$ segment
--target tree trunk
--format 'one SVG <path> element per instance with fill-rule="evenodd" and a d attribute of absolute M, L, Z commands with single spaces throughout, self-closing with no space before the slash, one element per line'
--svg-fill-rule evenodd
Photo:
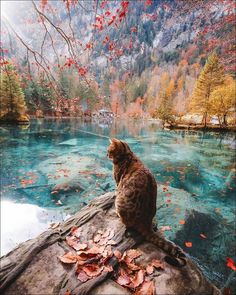
<path fill-rule="evenodd" d="M 226 126 L 227 126 L 227 114 L 226 112 L 223 116 L 223 125 Z"/>

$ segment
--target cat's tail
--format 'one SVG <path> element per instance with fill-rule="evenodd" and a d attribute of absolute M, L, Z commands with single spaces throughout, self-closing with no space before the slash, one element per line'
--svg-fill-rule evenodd
<path fill-rule="evenodd" d="M 170 264 L 177 267 L 182 267 L 186 265 L 187 261 L 187 260 L 186 256 L 181 248 L 177 246 L 173 243 L 167 240 L 159 234 L 158 233 L 153 231 L 149 232 L 145 230 L 141 233 L 145 236 L 146 240 L 152 243 L 162 250 L 168 254 L 169 255 L 165 257 L 165 261 Z"/>

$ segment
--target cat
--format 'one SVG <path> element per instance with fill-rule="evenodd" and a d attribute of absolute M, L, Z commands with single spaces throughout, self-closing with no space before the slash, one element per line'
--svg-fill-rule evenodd
<path fill-rule="evenodd" d="M 145 239 L 163 250 L 169 255 L 165 257 L 165 261 L 174 266 L 181 267 L 186 265 L 186 257 L 184 253 L 180 248 L 164 238 L 160 233 L 153 230 L 153 219 L 156 213 L 157 184 L 155 179 L 151 172 L 144 165 L 138 157 L 132 152 L 127 143 L 115 138 L 111 140 L 107 150 L 107 156 L 113 163 L 113 176 L 117 185 L 117 193 L 115 203 L 116 212 L 127 229 L 133 229 L 135 230 L 145 237 Z"/>

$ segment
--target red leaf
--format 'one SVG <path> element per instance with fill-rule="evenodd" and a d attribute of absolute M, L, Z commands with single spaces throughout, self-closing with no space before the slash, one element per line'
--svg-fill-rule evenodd
<path fill-rule="evenodd" d="M 85 282 L 91 278 L 82 270 L 80 270 L 78 275 L 77 278 L 78 279 L 82 282 Z"/>
<path fill-rule="evenodd" d="M 227 261 L 227 266 L 233 270 L 236 271 L 236 266 L 233 260 L 232 259 L 227 257 L 226 259 Z"/>
<path fill-rule="evenodd" d="M 117 283 L 122 286 L 127 286 L 131 281 L 128 275 L 123 268 L 121 268 L 119 274 L 119 275 L 116 280 Z"/>
<path fill-rule="evenodd" d="M 153 259 L 151 263 L 156 269 L 164 269 L 163 263 L 156 259 Z"/>
<path fill-rule="evenodd" d="M 178 222 L 182 225 L 185 224 L 185 220 L 182 219 Z"/>
<path fill-rule="evenodd" d="M 103 270 L 103 266 L 101 267 L 94 263 L 92 264 L 87 264 L 87 265 L 83 267 L 83 271 L 90 277 L 95 277 L 99 275 Z"/>
<path fill-rule="evenodd" d="M 154 281 L 144 281 L 144 282 L 141 287 L 137 290 L 136 291 L 134 294 L 135 295 L 155 295 L 155 285 Z"/>
<path fill-rule="evenodd" d="M 58 257 L 60 260 L 62 262 L 66 264 L 72 264 L 76 262 L 77 260 L 77 256 L 72 254 L 73 253 L 69 252 L 67 253 L 62 256 Z"/>
<path fill-rule="evenodd" d="M 130 286 L 132 286 L 132 288 L 136 288 L 142 284 L 144 280 L 144 270 L 140 269 L 136 274 L 134 278 L 131 277 L 131 282 Z"/>
<path fill-rule="evenodd" d="M 126 257 L 127 255 L 130 259 L 129 262 L 130 262 L 134 259 L 140 256 L 141 256 L 141 252 L 139 250 L 135 249 L 130 249 L 126 251 Z"/>
<path fill-rule="evenodd" d="M 185 246 L 189 248 L 193 247 L 192 246 L 192 242 L 185 242 Z"/>
<path fill-rule="evenodd" d="M 146 271 L 148 275 L 152 274 L 154 272 L 154 268 L 153 265 L 149 264 L 148 264 L 146 268 Z"/>
<path fill-rule="evenodd" d="M 114 255 L 119 261 L 122 257 L 122 253 L 118 250 L 115 250 L 113 254 L 114 254 Z"/>

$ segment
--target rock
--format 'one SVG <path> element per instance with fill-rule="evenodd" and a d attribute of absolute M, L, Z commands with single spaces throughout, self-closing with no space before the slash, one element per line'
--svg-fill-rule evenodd
<path fill-rule="evenodd" d="M 111 280 L 107 280 L 97 287 L 92 290 L 90 294 L 93 295 L 109 294 L 116 295 L 130 295 L 131 293 L 126 289 L 119 285 L 113 281 Z"/>
<path fill-rule="evenodd" d="M 182 268 L 175 268 L 164 262 L 163 258 L 166 254 L 152 244 L 145 242 L 139 234 L 134 237 L 126 237 L 124 227 L 114 210 L 114 201 L 115 197 L 114 193 L 108 193 L 95 199 L 87 206 L 56 228 L 48 230 L 36 238 L 25 242 L 21 244 L 15 249 L 1 258 L 1 268 L 0 291 L 2 295 L 13 294 L 64 294 L 68 290 L 72 295 L 79 294 L 94 294 L 98 295 L 107 294 L 130 294 L 111 280 L 114 272 L 103 272 L 99 275 L 90 279 L 84 283 L 78 280 L 75 272 L 76 268 L 75 264 L 71 265 L 62 264 L 57 257 L 61 256 L 69 251 L 74 251 L 65 241 L 72 227 L 77 227 L 81 228 L 80 238 L 82 243 L 87 243 L 92 240 L 95 234 L 100 230 L 104 231 L 108 229 L 114 231 L 112 251 L 117 250 L 122 253 L 126 250 L 133 248 L 138 248 L 142 255 L 137 259 L 136 264 L 145 267 L 153 259 L 158 259 L 163 265 L 163 269 L 157 270 L 153 273 L 152 278 L 155 282 L 156 290 L 156 295 L 171 294 L 175 295 L 192 294 L 205 294 L 220 295 L 221 293 L 216 287 L 207 281 L 198 268 L 191 260 L 187 258 L 187 265 Z M 115 269 L 118 263 L 117 259 L 113 257 L 107 263 Z"/>

